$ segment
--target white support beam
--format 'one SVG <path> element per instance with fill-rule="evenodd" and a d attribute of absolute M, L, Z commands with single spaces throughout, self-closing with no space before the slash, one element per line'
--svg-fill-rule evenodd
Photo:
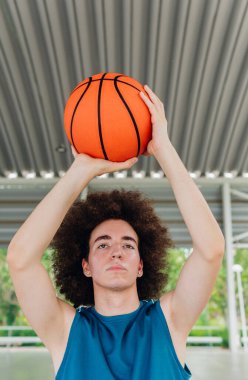
<path fill-rule="evenodd" d="M 239 249 L 243 248 L 247 249 L 248 248 L 248 244 L 246 243 L 234 243 L 233 246 L 235 249 Z"/>
<path fill-rule="evenodd" d="M 227 183 L 223 183 L 223 217 L 225 236 L 226 247 L 226 251 L 227 279 L 227 287 L 228 295 L 227 299 L 228 303 L 228 318 L 229 340 L 229 346 L 232 352 L 237 351 L 240 346 L 240 341 L 238 332 L 237 315 L 236 309 L 235 288 L 234 276 L 233 267 L 233 243 L 232 225 L 231 204 L 231 200 L 230 185 Z"/>
<path fill-rule="evenodd" d="M 232 189 L 230 190 L 231 192 L 231 194 L 235 195 L 242 199 L 248 200 L 248 193 Z"/>
<path fill-rule="evenodd" d="M 110 185 L 121 183 L 129 186 L 134 184 L 138 186 L 143 185 L 164 186 L 170 186 L 169 180 L 165 177 L 151 178 L 152 177 L 139 178 L 131 177 L 117 178 L 106 176 L 98 176 L 91 180 L 89 184 L 90 185 L 94 186 L 99 184 Z M 15 178 L 11 179 L 0 177 L 0 189 L 4 189 L 7 186 L 16 185 L 25 186 L 41 185 L 43 186 L 47 184 L 50 185 L 55 185 L 61 177 L 47 178 L 31 178 L 27 179 L 23 178 Z M 209 178 L 202 177 L 200 178 L 193 178 L 195 183 L 200 186 L 213 186 L 226 184 L 242 186 L 247 186 L 248 182 L 247 178 L 237 177 L 239 178 L 228 178 L 222 177 L 209 179 Z M 244 196 L 247 194 L 239 191 L 239 196 L 243 195 Z M 236 190 L 231 190 L 237 193 Z"/>
<path fill-rule="evenodd" d="M 242 233 L 234 236 L 233 238 L 233 242 L 238 241 L 239 241 L 246 238 L 247 236 L 248 238 L 248 231 L 243 233 Z"/>

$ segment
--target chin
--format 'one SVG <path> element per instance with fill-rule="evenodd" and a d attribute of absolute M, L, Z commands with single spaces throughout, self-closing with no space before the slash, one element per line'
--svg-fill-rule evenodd
<path fill-rule="evenodd" d="M 115 290 L 119 291 L 127 289 L 131 287 L 131 284 L 122 283 L 124 282 L 122 281 L 113 281 L 113 282 L 106 284 L 105 288 L 106 288 L 110 290 Z"/>
<path fill-rule="evenodd" d="M 120 278 L 107 278 L 109 279 L 104 278 L 104 281 L 94 281 L 95 285 L 98 287 L 99 287 L 111 290 L 123 290 L 128 289 L 134 286 L 136 287 L 136 280 L 135 278 L 133 282 L 127 282 L 127 280 L 126 278 L 122 278 L 118 277 Z"/>

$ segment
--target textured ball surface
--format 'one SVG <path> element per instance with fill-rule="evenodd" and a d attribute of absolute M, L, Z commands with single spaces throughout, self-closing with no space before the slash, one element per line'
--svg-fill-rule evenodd
<path fill-rule="evenodd" d="M 132 157 L 142 155 L 146 149 L 148 143 L 152 137 L 152 132 L 151 115 L 145 103 L 140 97 L 139 92 L 145 90 L 141 84 L 133 78 L 120 73 L 114 73 L 110 72 L 96 74 L 80 82 L 71 93 L 65 106 L 64 115 L 64 121 L 65 131 L 71 145 L 73 145 L 77 153 L 84 153 L 96 158 L 102 158 L 107 160 L 119 162 L 124 161 Z"/>

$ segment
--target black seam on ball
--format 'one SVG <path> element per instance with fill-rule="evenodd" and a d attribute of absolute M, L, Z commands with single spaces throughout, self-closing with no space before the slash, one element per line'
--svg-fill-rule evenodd
<path fill-rule="evenodd" d="M 134 88 L 135 89 L 140 92 L 140 89 L 133 85 L 124 81 L 120 80 L 118 80 L 118 82 L 123 83 Z M 89 83 L 90 82 L 84 82 L 86 83 L 82 83 L 82 84 L 77 86 L 70 94 L 68 98 L 73 94 L 73 92 L 85 85 Z M 106 81 L 115 81 L 115 78 L 111 79 L 113 78 L 104 78 L 103 80 Z M 102 78 L 98 79 L 92 79 L 91 82 L 103 81 L 101 80 L 103 79 Z M 90 78 L 92 78 L 91 76 Z"/>
<path fill-rule="evenodd" d="M 115 78 L 114 84 L 117 92 L 124 104 L 128 112 L 129 113 L 132 120 L 133 124 L 134 125 L 137 138 L 138 142 L 138 147 L 136 155 L 138 157 L 140 150 L 140 137 L 138 129 L 137 124 L 131 110 L 126 102 L 119 89 L 117 83 L 117 78 L 121 76 L 120 75 Z"/>
<path fill-rule="evenodd" d="M 79 104 L 83 97 L 86 92 L 90 86 L 91 82 L 92 82 L 92 78 L 90 76 L 89 80 L 88 85 L 85 90 L 80 97 L 79 100 L 78 100 L 73 112 L 70 125 L 70 132 L 72 143 L 77 153 L 79 153 L 75 145 L 73 137 L 73 122 L 75 114 Z"/>
<path fill-rule="evenodd" d="M 100 140 L 103 153 L 106 160 L 108 160 L 108 157 L 105 150 L 102 135 L 101 117 L 100 111 L 101 97 L 102 88 L 104 77 L 108 73 L 104 73 L 102 77 L 99 85 L 98 98 L 98 127 Z"/>

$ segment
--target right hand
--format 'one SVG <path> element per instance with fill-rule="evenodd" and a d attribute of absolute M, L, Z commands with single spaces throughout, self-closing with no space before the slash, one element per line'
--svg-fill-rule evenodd
<path fill-rule="evenodd" d="M 103 174 L 128 169 L 132 167 L 138 160 L 138 158 L 136 157 L 131 158 L 123 162 L 115 162 L 103 159 L 94 158 L 89 155 L 82 153 L 77 153 L 72 145 L 71 146 L 72 153 L 75 159 L 74 163 L 78 163 L 81 166 L 88 169 L 91 173 L 93 177 L 102 175 Z"/>

